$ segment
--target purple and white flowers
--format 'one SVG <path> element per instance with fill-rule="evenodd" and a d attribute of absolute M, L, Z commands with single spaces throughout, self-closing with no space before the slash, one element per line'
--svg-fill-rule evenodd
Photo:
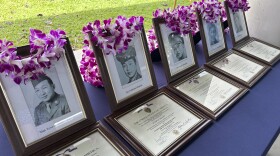
<path fill-rule="evenodd" d="M 158 44 L 154 29 L 153 26 L 147 33 L 148 46 L 149 48 L 150 53 L 156 49 L 157 47 L 158 49 Z"/>
<path fill-rule="evenodd" d="M 103 87 L 103 84 L 100 72 L 99 71 L 96 61 L 96 59 L 94 55 L 94 52 L 89 48 L 90 47 L 85 45 L 83 48 L 83 52 L 82 59 L 80 62 L 81 63 L 80 68 L 80 72 L 82 75 L 85 81 L 93 85 L 94 86 L 99 87 Z"/>
<path fill-rule="evenodd" d="M 248 0 L 226 0 L 228 3 L 229 8 L 231 8 L 233 12 L 237 12 L 240 8 L 241 9 L 244 11 L 248 11 L 250 9 L 249 5 Z"/>
<path fill-rule="evenodd" d="M 103 85 L 102 79 L 96 61 L 93 50 L 90 48 L 89 43 L 90 39 L 87 33 L 92 33 L 93 37 L 91 38 L 92 42 L 97 44 L 106 54 L 112 54 L 121 53 L 126 50 L 127 50 L 129 42 L 132 40 L 136 33 L 140 33 L 143 28 L 143 24 L 144 18 L 140 16 L 138 17 L 134 16 L 127 18 L 122 16 L 119 16 L 115 19 L 115 23 L 112 22 L 112 19 L 108 19 L 103 21 L 103 25 L 98 19 L 92 23 L 88 23 L 84 28 L 83 26 L 84 41 L 83 54 L 80 67 L 80 71 L 85 81 L 88 82 L 94 86 L 98 87 L 102 87 Z"/>
<path fill-rule="evenodd" d="M 49 34 L 46 34 L 39 30 L 34 29 L 30 29 L 30 36 L 29 40 L 30 46 L 30 56 L 26 58 L 22 59 L 17 55 L 16 48 L 12 47 L 13 43 L 9 41 L 4 40 L 0 40 L 0 47 L 1 45 L 0 54 L 0 72 L 5 74 L 5 75 L 9 76 L 13 79 L 15 83 L 20 84 L 22 80 L 33 79 L 37 79 L 39 74 L 44 74 L 44 68 L 50 68 L 52 60 L 58 60 L 62 54 L 66 51 L 62 48 L 66 44 L 66 40 L 62 38 L 66 35 L 64 31 L 60 30 L 51 30 Z"/>
<path fill-rule="evenodd" d="M 211 23 L 215 23 L 221 18 L 226 19 L 226 13 L 224 8 L 218 0 L 203 0 L 200 2 L 195 2 L 192 4 L 193 8 L 196 8 L 199 14 L 201 14 L 203 19 L 207 21 L 205 22 Z"/>
<path fill-rule="evenodd" d="M 112 54 L 120 53 L 128 49 L 128 44 L 133 38 L 136 33 L 140 33 L 141 29 L 142 30 L 144 18 L 141 16 L 137 17 L 135 16 L 129 17 L 131 18 L 126 18 L 122 16 L 119 16 L 115 19 L 115 23 L 112 23 L 112 19 L 104 20 L 102 26 L 99 20 L 94 21 L 93 23 L 89 23 L 83 28 L 83 32 L 87 37 L 85 42 L 88 42 L 89 40 L 87 33 L 91 32 L 93 36 L 91 39 L 93 43 L 97 43 L 98 46 L 107 54 L 114 53 Z"/>
<path fill-rule="evenodd" d="M 190 33 L 194 34 L 197 32 L 198 28 L 197 23 L 197 19 L 195 14 L 195 10 L 191 8 L 193 7 L 187 6 L 176 6 L 178 7 L 173 10 L 172 10 L 169 8 L 162 11 L 163 10 L 157 9 L 153 14 L 153 16 L 156 18 L 163 18 L 166 22 L 167 27 L 168 27 L 173 31 L 175 31 L 183 35 L 189 34 Z"/>

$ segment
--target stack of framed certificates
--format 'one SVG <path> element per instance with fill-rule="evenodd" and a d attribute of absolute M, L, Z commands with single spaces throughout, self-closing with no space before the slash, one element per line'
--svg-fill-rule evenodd
<path fill-rule="evenodd" d="M 275 64 L 280 58 L 280 48 L 260 40 L 249 36 L 249 33 L 245 15 L 244 12 L 240 8 L 237 12 L 233 12 L 228 6 L 228 2 L 225 1 L 225 7 L 227 14 L 228 22 L 231 34 L 232 43 L 234 47 L 233 49 L 234 49 L 257 60 L 271 66 Z"/>
<path fill-rule="evenodd" d="M 183 36 L 173 31 L 167 27 L 164 20 L 158 18 L 154 18 L 153 22 L 159 45 L 159 47 L 163 65 L 167 79 L 169 83 L 168 88 L 182 98 L 190 103 L 213 119 L 216 119 L 226 110 L 238 99 L 244 95 L 248 90 L 243 86 L 233 81 L 214 71 L 207 68 L 199 68 L 198 66 L 197 59 L 195 53 L 194 44 L 191 35 L 185 35 Z"/>
<path fill-rule="evenodd" d="M 253 58 L 248 56 L 241 53 L 236 50 L 230 50 L 228 51 L 224 34 L 223 30 L 224 31 L 222 23 L 220 19 L 215 23 L 206 22 L 199 14 L 198 16 L 201 36 L 204 49 L 204 53 L 206 61 L 207 61 L 206 66 L 238 82 L 247 87 L 253 86 L 270 68 L 269 66 Z M 242 11 L 242 17 L 243 21 L 242 28 L 242 33 L 243 37 L 238 38 L 244 38 L 244 36 L 248 35 L 246 21 Z M 245 43 L 239 39 L 240 46 L 245 44 Z M 233 31 L 231 22 L 229 25 L 232 31 Z M 273 51 L 269 47 L 268 49 L 269 53 Z M 229 15 L 228 21 L 233 21 L 232 20 Z M 259 47 L 259 51 L 264 49 Z M 259 52 L 254 51 L 255 54 Z M 234 32 L 230 33 L 234 35 Z"/>
<path fill-rule="evenodd" d="M 209 124 L 211 120 L 194 108 L 188 103 L 180 98 L 176 95 L 165 88 L 158 90 L 157 87 L 149 53 L 145 34 L 143 28 L 141 34 L 135 34 L 134 38 L 129 44 L 128 49 L 121 53 L 114 55 L 106 54 L 95 44 L 91 43 L 102 75 L 107 96 L 110 97 L 111 108 L 114 112 L 104 119 L 127 141 L 142 155 L 163 155 L 170 154 L 178 150 L 179 146 L 188 141 L 197 133 L 204 129 Z"/>

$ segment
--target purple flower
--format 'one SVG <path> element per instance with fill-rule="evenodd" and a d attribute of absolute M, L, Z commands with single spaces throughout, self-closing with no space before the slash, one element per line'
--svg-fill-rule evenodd
<path fill-rule="evenodd" d="M 217 0 L 203 0 L 200 2 L 195 2 L 192 4 L 193 8 L 197 10 L 200 15 L 201 13 L 202 18 L 206 20 L 206 22 L 211 23 L 216 23 L 221 17 L 224 21 L 226 19 L 226 15 L 224 7 L 220 4 L 222 3 Z"/>
<path fill-rule="evenodd" d="M 240 9 L 244 11 L 248 11 L 250 9 L 249 4 L 247 0 L 226 0 L 228 3 L 229 8 L 231 8 L 233 12 L 236 12 Z"/>
<path fill-rule="evenodd" d="M 148 45 L 150 53 L 151 52 L 155 50 L 157 47 L 158 49 L 158 44 L 155 33 L 153 26 L 147 33 Z"/>
<path fill-rule="evenodd" d="M 194 9 L 190 6 L 177 6 L 173 11 L 169 8 L 164 10 L 163 11 L 159 9 L 154 12 L 153 15 L 156 18 L 162 18 L 165 20 L 167 27 L 168 27 L 173 31 L 175 31 L 183 35 L 190 33 L 194 34 L 198 28 L 197 21 L 195 13 L 195 9 Z"/>

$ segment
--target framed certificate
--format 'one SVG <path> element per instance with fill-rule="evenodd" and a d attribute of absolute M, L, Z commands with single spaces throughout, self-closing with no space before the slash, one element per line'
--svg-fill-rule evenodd
<path fill-rule="evenodd" d="M 94 51 L 101 74 L 103 80 L 106 93 L 107 96 L 110 101 L 110 106 L 113 111 L 118 109 L 124 106 L 129 104 L 134 101 L 141 98 L 157 89 L 157 86 L 154 73 L 151 62 L 150 54 L 148 48 L 145 33 L 143 28 L 140 34 L 136 33 L 131 42 L 129 42 L 128 49 L 121 53 L 115 55 L 111 54 L 106 54 L 94 43 L 90 43 L 93 47 Z M 92 34 L 89 34 L 91 39 Z"/>
<path fill-rule="evenodd" d="M 131 105 L 124 109 L 119 110 L 104 119 L 121 135 L 142 155 L 169 155 L 177 151 L 179 146 L 187 142 L 210 123 L 210 120 L 191 107 L 185 102 L 169 91 L 164 88 L 141 99 L 133 106 Z"/>
<path fill-rule="evenodd" d="M 17 155 L 30 155 L 54 143 L 58 140 L 65 138 L 87 126 L 95 122 L 95 120 L 89 100 L 82 81 L 77 65 L 68 38 L 67 43 L 64 47 L 65 51 L 59 60 L 52 62 L 51 67 L 43 70 L 46 75 L 42 75 L 36 80 L 27 80 L 19 85 L 15 83 L 4 74 L 0 74 L 0 83 L 1 89 L 0 94 L 1 100 L 0 104 L 1 106 L 0 113 L 3 125 Z M 17 48 L 17 55 L 26 56 L 30 54 L 30 47 L 28 46 Z"/>
<path fill-rule="evenodd" d="M 187 101 L 195 107 L 203 112 L 213 119 L 216 119 L 228 108 L 233 105 L 234 102 L 241 97 L 247 92 L 247 89 L 243 86 L 226 78 L 220 74 L 217 73 L 209 69 L 199 68 L 196 57 L 195 52 L 193 40 L 190 35 L 183 36 L 179 35 L 175 32 L 171 31 L 165 24 L 164 19 L 154 18 L 153 21 L 157 38 L 159 43 L 159 47 L 163 65 L 166 75 L 169 84 L 167 88 L 182 98 Z M 181 53 L 184 52 L 188 55 L 185 59 L 181 60 L 182 64 L 178 64 L 178 68 L 173 62 L 174 58 L 173 55 L 182 56 L 176 53 Z M 220 51 L 212 55 L 211 54 L 211 58 L 216 56 L 220 54 L 224 51 L 226 47 L 222 46 L 224 48 Z M 224 44 L 223 34 L 220 33 L 221 37 L 220 43 Z M 176 71 L 176 75 L 172 75 L 172 71 Z M 209 60 L 210 59 L 210 55 L 207 55 Z M 206 44 L 206 37 L 205 42 Z"/>
<path fill-rule="evenodd" d="M 194 51 L 194 46 L 193 39 L 191 35 L 181 35 L 167 27 L 166 24 L 165 20 L 160 18 L 153 18 L 153 23 L 159 45 L 160 55 L 161 55 L 162 63 L 164 67 L 165 74 L 167 78 L 167 81 L 170 82 L 182 77 L 183 74 L 192 70 L 194 69 L 192 68 L 197 68 L 197 62 Z"/>
<path fill-rule="evenodd" d="M 133 155 L 128 148 L 124 146 L 124 144 L 115 137 L 111 132 L 107 130 L 107 128 L 102 125 L 100 121 L 95 124 L 91 125 L 76 133 L 50 146 L 35 154 L 38 155 L 63 156 L 66 155 L 74 156 L 78 156 L 83 155 L 83 156 L 106 155 L 114 156 Z"/>
<path fill-rule="evenodd" d="M 206 66 L 207 66 L 231 78 L 248 87 L 252 87 L 264 74 L 266 74 L 270 67 L 258 61 L 247 56 L 237 52 L 233 50 L 231 50 L 220 57 L 219 57 L 207 63 Z"/>
<path fill-rule="evenodd" d="M 224 28 L 221 19 L 217 19 L 217 22 L 215 23 L 210 23 L 206 21 L 206 20 L 202 18 L 202 15 L 197 13 L 198 21 L 199 25 L 200 33 L 203 46 L 204 54 L 206 61 L 209 61 L 228 50 L 227 49 L 227 46 L 226 41 L 224 35 Z"/>
<path fill-rule="evenodd" d="M 199 109 L 205 113 L 213 119 L 217 119 L 221 114 L 231 106 L 249 90 L 238 83 L 227 78 L 218 73 L 208 69 L 209 68 L 202 68 L 176 81 L 171 83 L 168 88 L 187 101 L 191 103 Z"/>
<path fill-rule="evenodd" d="M 225 7 L 226 9 L 228 22 L 231 34 L 232 41 L 234 46 L 233 50 L 234 49 L 242 53 L 255 59 L 271 66 L 275 64 L 280 58 L 280 48 L 255 38 L 249 36 L 249 33 L 245 15 L 244 11 L 240 9 L 236 12 L 233 12 L 228 6 L 228 2 L 225 1 Z"/>

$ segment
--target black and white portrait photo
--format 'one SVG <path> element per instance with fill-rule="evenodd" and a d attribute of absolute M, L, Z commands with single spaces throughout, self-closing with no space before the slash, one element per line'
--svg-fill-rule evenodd
<path fill-rule="evenodd" d="M 184 59 L 187 58 L 187 53 L 185 48 L 184 41 L 183 37 L 178 33 L 173 32 L 168 35 L 168 41 L 170 46 L 172 50 L 172 54 L 174 62 L 175 63 Z"/>
<path fill-rule="evenodd" d="M 119 76 L 121 83 L 122 86 L 133 82 L 142 78 L 137 58 L 136 53 L 135 47 L 131 46 L 129 46 L 127 50 L 121 53 L 117 53 L 115 57 L 115 62 Z"/>
<path fill-rule="evenodd" d="M 219 40 L 219 35 L 217 29 L 217 27 L 215 23 L 208 23 L 207 26 L 208 32 L 210 43 L 211 46 L 216 44 L 219 43 L 220 39 Z"/>
<path fill-rule="evenodd" d="M 247 36 L 248 36 L 248 32 L 246 26 L 245 18 L 242 10 L 238 10 L 237 12 L 232 12 L 231 8 L 230 10 L 229 8 L 230 19 L 231 23 L 231 27 L 230 28 L 232 29 L 235 41 L 235 42 L 239 41 Z"/>
<path fill-rule="evenodd" d="M 38 79 L 34 80 L 30 80 L 34 88 L 35 94 L 35 95 L 39 100 L 37 105 L 35 108 L 34 115 L 35 125 L 38 126 L 59 117 L 71 112 L 69 106 L 65 97 L 61 92 L 61 94 L 57 93 L 55 89 L 58 84 L 57 85 L 53 82 L 51 78 L 46 75 L 40 75 Z"/>
<path fill-rule="evenodd" d="M 243 29 L 241 22 L 240 14 L 238 13 L 233 13 L 233 19 L 235 27 L 235 33 L 239 33 L 244 30 Z"/>
<path fill-rule="evenodd" d="M 209 56 L 211 56 L 215 54 L 220 51 L 226 47 L 223 35 L 224 30 L 223 32 L 222 24 L 220 20 L 216 20 L 218 21 L 214 23 L 207 22 L 206 20 L 202 20 L 203 24 L 204 35 L 206 40 L 207 48 L 207 52 Z"/>
<path fill-rule="evenodd" d="M 12 81 L 0 75 L 0 79 L 4 84 L 5 89 L 14 112 L 17 125 L 19 125 L 20 133 L 25 137 L 23 137 L 26 144 L 30 144 L 51 135 L 85 119 L 83 106 L 75 81 L 72 76 L 71 68 L 69 68 L 68 61 L 64 54 L 59 60 L 52 62 L 51 68 L 44 69 L 44 74 L 38 75 L 38 79 L 28 79 L 18 85 Z"/>

